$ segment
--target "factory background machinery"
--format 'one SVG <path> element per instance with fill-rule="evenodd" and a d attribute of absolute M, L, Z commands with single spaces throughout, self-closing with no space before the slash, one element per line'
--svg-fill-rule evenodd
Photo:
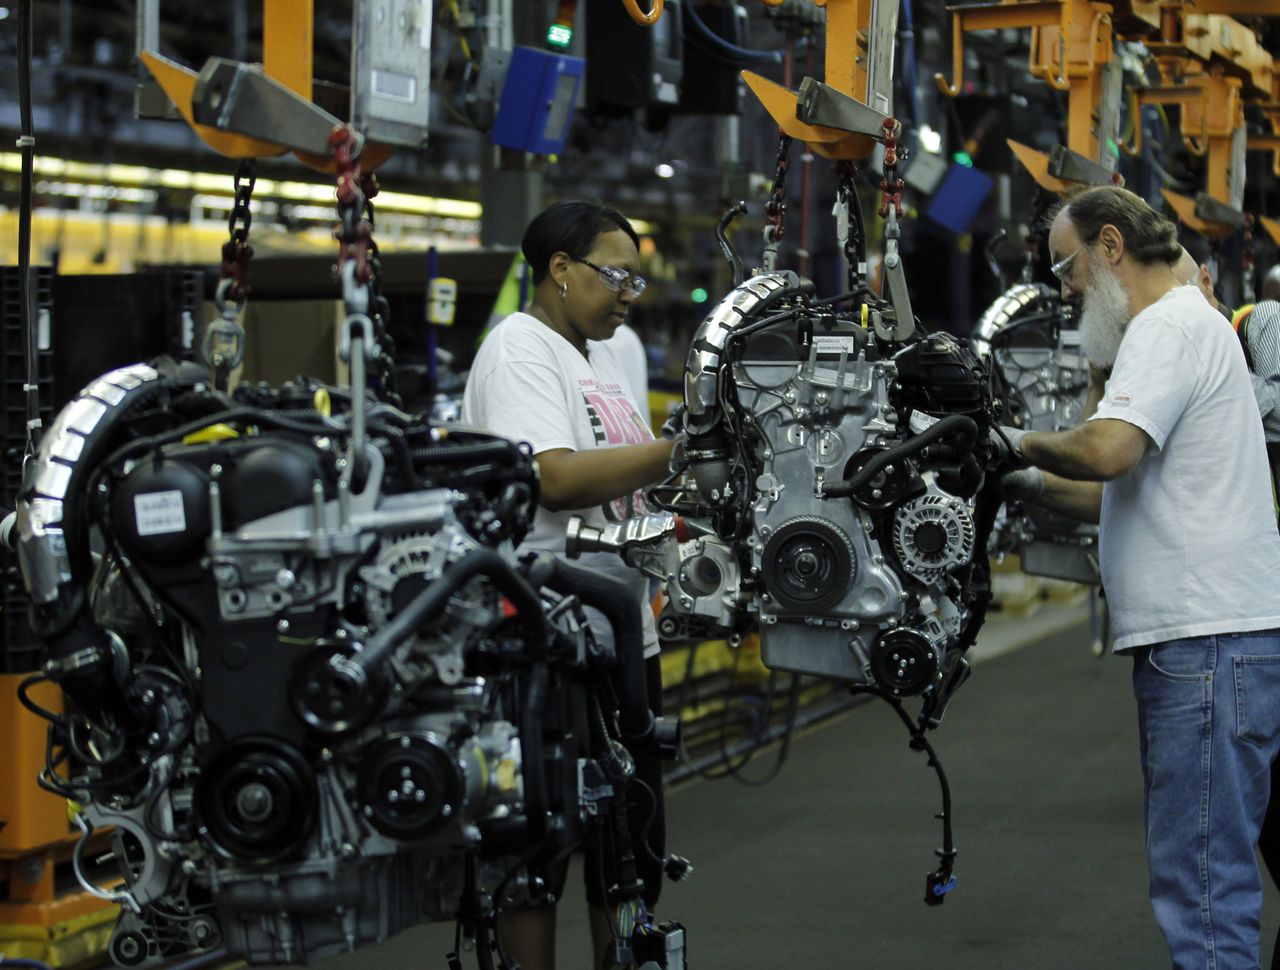
<path fill-rule="evenodd" d="M 0 965 L 163 967 L 351 960 L 420 923 L 460 923 L 451 959 L 508 967 L 489 935 L 496 910 L 545 897 L 545 867 L 618 809 L 629 746 L 667 748 L 667 778 L 792 782 L 782 768 L 798 735 L 880 696 L 941 781 L 941 835 L 923 894 L 933 913 L 957 885 L 951 785 L 931 742 L 965 718 L 972 662 L 1034 610 L 1076 616 L 1086 662 L 1104 664 L 1108 622 L 1097 578 L 1096 531 L 1002 501 L 989 430 L 1000 423 L 1053 431 L 1078 423 L 1088 381 L 1076 316 L 1048 271 L 1045 215 L 1072 187 L 1122 182 L 1175 219 L 1229 307 L 1254 302 L 1280 243 L 1280 4 L 1264 0 L 1009 0 L 928 5 L 917 0 L 271 0 L 200 5 L 179 0 L 14 0 L 0 7 L 0 127 L 15 149 L 0 151 L 0 507 L 6 514 L 0 559 Z M 536 493 L 536 472 L 522 450 L 454 426 L 467 369 L 487 327 L 531 298 L 519 237 L 549 201 L 600 198 L 636 224 L 647 291 L 629 318 L 645 348 L 654 428 L 673 418 L 688 438 L 688 463 L 652 493 L 665 512 L 606 532 L 571 526 L 568 553 L 615 552 L 654 579 L 666 708 L 683 724 L 646 724 L 625 660 L 597 650 L 574 605 L 608 599 L 581 572 L 517 559 Z M 620 966 L 685 967 L 685 927 L 637 921 L 617 953 Z M 708 926 L 688 926 L 697 966 L 745 966 Z M 791 965 L 781 926 L 777 954 L 757 966 Z M 1103 957 L 1025 966 L 1108 966 Z M 757 860 L 742 857 L 741 879 L 760 879 Z M 915 873 L 916 846 L 891 853 Z"/>

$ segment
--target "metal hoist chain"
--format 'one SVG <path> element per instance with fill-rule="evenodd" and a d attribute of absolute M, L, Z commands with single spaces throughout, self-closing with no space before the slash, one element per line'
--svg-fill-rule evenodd
<path fill-rule="evenodd" d="M 375 212 L 372 200 L 380 189 L 373 173 L 362 173 L 359 158 L 360 138 L 352 129 L 342 126 L 335 129 L 328 140 L 335 161 L 338 222 L 333 234 L 340 246 L 336 268 L 343 287 L 343 296 L 347 312 L 346 331 L 354 323 L 367 323 L 368 327 L 362 343 L 364 355 L 374 367 L 380 397 L 397 406 L 401 403 L 394 389 L 394 375 L 392 367 L 394 348 L 386 327 L 389 316 L 389 306 L 380 289 L 381 265 L 378 248 L 374 240 Z M 342 342 L 343 352 L 349 351 L 348 333 Z"/>
<path fill-rule="evenodd" d="M 899 222 L 903 214 L 901 195 L 904 188 L 904 180 L 898 176 L 897 167 L 900 159 L 898 148 L 897 137 L 901 129 L 896 119 L 889 117 L 882 122 L 884 153 L 881 179 L 879 184 L 882 194 L 878 215 L 885 220 L 885 244 L 884 265 L 886 270 L 897 268 L 900 262 L 898 243 L 900 236 Z"/>
<path fill-rule="evenodd" d="M 234 201 L 228 221 L 229 238 L 222 246 L 222 263 L 214 300 L 219 315 L 206 326 L 201 348 L 202 356 L 212 372 L 216 389 L 226 390 L 230 372 L 243 361 L 245 336 L 239 317 L 248 299 L 248 268 L 254 252 L 248 241 L 252 220 L 251 202 L 256 179 L 256 159 L 241 160 L 234 177 Z"/>
<path fill-rule="evenodd" d="M 220 278 L 230 280 L 226 296 L 233 302 L 243 305 L 248 295 L 247 271 L 254 252 L 248 241 L 252 220 L 251 203 L 252 193 L 256 183 L 256 161 L 252 159 L 241 160 L 234 177 L 234 202 L 228 220 L 229 238 L 222 248 L 222 265 Z"/>
<path fill-rule="evenodd" d="M 1241 253 L 1242 275 L 1242 302 L 1246 304 L 1252 304 L 1256 297 L 1254 280 L 1255 264 L 1255 252 L 1253 240 L 1253 233 L 1254 217 L 1250 214 L 1245 214 Z"/>
<path fill-rule="evenodd" d="M 836 184 L 836 200 L 832 210 L 836 220 L 837 242 L 841 247 L 846 260 L 848 292 L 856 292 L 860 287 L 864 270 L 859 257 L 860 240 L 858 227 L 852 217 L 853 207 L 858 205 L 855 182 L 856 166 L 851 160 L 841 160 L 835 164 Z"/>
<path fill-rule="evenodd" d="M 789 152 L 793 139 L 780 130 L 779 135 L 775 174 L 770 197 L 765 206 L 766 225 L 763 231 L 764 248 L 762 261 L 763 271 L 767 273 L 775 271 L 777 265 L 778 249 L 785 230 L 786 202 L 786 179 L 789 166 Z"/>

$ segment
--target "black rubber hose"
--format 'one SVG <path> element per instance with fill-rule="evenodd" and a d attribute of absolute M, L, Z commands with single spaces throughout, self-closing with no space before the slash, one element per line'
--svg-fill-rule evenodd
<path fill-rule="evenodd" d="M 641 603 L 620 580 L 554 559 L 554 568 L 545 585 L 558 593 L 577 595 L 583 604 L 598 610 L 607 618 L 614 635 L 616 658 L 612 679 L 619 699 L 620 726 L 624 741 L 631 744 L 648 741 L 654 729 L 654 718 L 649 700 L 645 665 Z"/>
<path fill-rule="evenodd" d="M 848 497 L 854 494 L 889 464 L 915 454 L 934 441 L 953 432 L 966 432 L 971 441 L 976 441 L 978 429 L 975 420 L 965 415 L 951 415 L 938 421 L 925 431 L 898 445 L 876 455 L 849 478 L 824 490 L 824 498 Z"/>
<path fill-rule="evenodd" d="M 485 575 L 515 606 L 529 655 L 535 659 L 546 657 L 548 645 L 548 633 L 541 599 L 538 593 L 515 569 L 509 562 L 491 549 L 477 548 L 444 569 L 443 575 L 415 597 L 394 619 L 381 629 L 353 659 L 362 670 L 368 671 L 386 659 L 393 650 L 415 632 L 422 624 L 440 613 L 453 595 L 469 581 L 478 575 Z"/>
<path fill-rule="evenodd" d="M 744 214 L 748 211 L 745 202 L 739 200 L 722 215 L 715 228 L 715 232 L 722 254 L 730 266 L 732 274 L 732 285 L 734 289 L 744 281 L 744 271 L 742 259 L 727 237 L 727 228 L 737 216 Z"/>
<path fill-rule="evenodd" d="M 519 717 L 521 753 L 525 814 L 528 821 L 529 834 L 535 842 L 541 842 L 546 836 L 548 825 L 548 801 L 542 739 L 543 723 L 548 692 L 549 676 L 545 663 L 536 663 L 528 674 L 528 681 Z"/>
<path fill-rule="evenodd" d="M 520 456 L 516 443 L 502 440 L 484 442 L 422 446 L 412 448 L 411 453 L 415 461 L 427 464 L 462 464 L 477 463 L 489 460 L 502 460 L 512 463 Z"/>

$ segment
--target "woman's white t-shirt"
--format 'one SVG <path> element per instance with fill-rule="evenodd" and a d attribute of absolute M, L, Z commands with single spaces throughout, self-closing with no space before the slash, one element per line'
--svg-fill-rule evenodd
<path fill-rule="evenodd" d="M 654 437 L 632 396 L 624 374 L 605 343 L 588 340 L 586 358 L 564 338 L 531 315 L 519 311 L 501 321 L 482 342 L 465 387 L 462 409 L 463 423 L 531 444 L 534 454 L 558 448 L 578 451 L 645 443 Z M 524 550 L 547 550 L 563 557 L 568 519 L 576 514 L 595 527 L 651 512 L 641 490 L 594 508 L 553 512 L 539 506 L 533 528 L 520 547 Z M 648 578 L 612 553 L 585 554 L 575 564 L 623 581 L 640 601 L 646 658 L 659 653 L 656 631 L 647 599 Z M 612 632 L 603 617 L 589 609 L 592 630 L 605 642 L 612 644 Z"/>

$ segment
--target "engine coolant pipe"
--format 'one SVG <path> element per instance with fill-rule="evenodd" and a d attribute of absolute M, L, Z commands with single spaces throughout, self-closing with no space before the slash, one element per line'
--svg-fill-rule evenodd
<path fill-rule="evenodd" d="M 630 746 L 653 747 L 666 757 L 674 756 L 679 744 L 679 718 L 657 718 L 653 715 L 647 688 L 642 630 L 641 604 L 620 581 L 556 559 L 546 583 L 549 588 L 564 595 L 576 595 L 584 605 L 597 609 L 607 618 L 614 635 L 616 658 L 612 679 L 620 704 L 619 719 L 624 741 Z"/>
<path fill-rule="evenodd" d="M 849 497 L 855 494 L 888 465 L 918 453 L 927 446 L 945 436 L 958 433 L 966 436 L 970 442 L 976 442 L 978 429 L 976 422 L 966 415 L 951 415 L 939 420 L 929 428 L 899 445 L 879 453 L 871 459 L 849 478 L 826 488 L 823 495 L 829 498 Z"/>
<path fill-rule="evenodd" d="M 685 452 L 700 493 L 712 502 L 714 495 L 723 495 L 725 485 L 729 480 L 729 446 L 720 406 L 720 383 L 727 345 L 735 332 L 780 299 L 812 291 L 814 284 L 789 271 L 757 275 L 739 284 L 716 304 L 701 323 L 692 340 L 685 370 L 684 402 L 686 406 L 685 429 L 688 435 Z"/>

